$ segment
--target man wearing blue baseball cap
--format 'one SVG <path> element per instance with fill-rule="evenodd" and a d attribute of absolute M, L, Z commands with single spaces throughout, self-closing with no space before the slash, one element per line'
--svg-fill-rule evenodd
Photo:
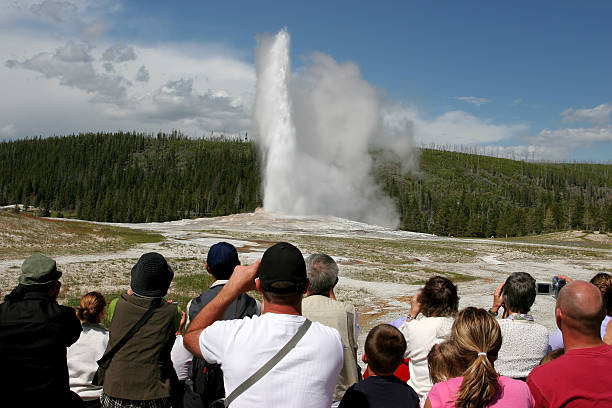
<path fill-rule="evenodd" d="M 189 302 L 187 306 L 187 327 L 193 318 L 219 293 L 230 278 L 236 266 L 240 265 L 237 250 L 232 244 L 225 242 L 219 242 L 210 247 L 205 264 L 206 271 L 213 276 L 214 281 L 208 289 Z M 190 382 L 186 382 L 185 397 L 185 406 L 196 407 L 200 406 L 208 407 L 210 403 L 224 396 L 223 374 L 218 364 L 208 364 L 202 359 L 194 357 L 190 371 Z M 247 294 L 243 293 L 233 300 L 223 315 L 222 320 L 240 319 L 244 317 L 249 317 L 260 314 L 261 306 L 257 301 Z M 202 405 L 200 405 L 198 399 L 202 400 Z"/>

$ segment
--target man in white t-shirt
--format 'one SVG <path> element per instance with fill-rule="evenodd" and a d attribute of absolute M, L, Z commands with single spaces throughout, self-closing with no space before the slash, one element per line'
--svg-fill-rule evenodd
<path fill-rule="evenodd" d="M 214 299 L 205 306 L 192 322 L 184 338 L 185 345 L 191 352 L 211 363 L 221 364 L 224 375 L 224 383 L 227 396 L 255 372 L 265 364 L 291 339 L 306 320 L 301 314 L 302 297 L 309 285 L 304 259 L 299 249 L 289 243 L 279 243 L 266 250 L 260 262 L 247 266 L 237 266 L 228 282 Z M 232 402 L 231 407 L 330 407 L 332 395 L 343 362 L 343 347 L 338 331 L 314 322 L 304 336 L 288 354 L 265 375 Z M 219 321 L 228 305 L 239 295 L 253 289 L 263 293 L 263 315 L 244 319 Z"/>

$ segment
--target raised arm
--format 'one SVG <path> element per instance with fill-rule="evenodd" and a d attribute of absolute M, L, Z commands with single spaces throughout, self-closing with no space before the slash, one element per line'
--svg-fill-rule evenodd
<path fill-rule="evenodd" d="M 187 331 L 184 336 L 184 346 L 197 357 L 202 358 L 199 342 L 200 335 L 204 329 L 211 325 L 216 321 L 221 319 L 229 304 L 240 295 L 256 288 L 255 281 L 260 261 L 259 260 L 253 264 L 246 266 L 236 266 L 228 282 L 222 289 L 196 316 L 190 324 Z"/>
<path fill-rule="evenodd" d="M 493 315 L 497 316 L 499 310 L 503 305 L 503 296 L 502 294 L 505 283 L 503 283 L 497 287 L 494 293 L 493 298 L 493 304 L 489 311 Z"/>

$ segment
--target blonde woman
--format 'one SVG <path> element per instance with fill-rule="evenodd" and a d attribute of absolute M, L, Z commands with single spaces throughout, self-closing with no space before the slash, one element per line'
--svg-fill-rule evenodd
<path fill-rule="evenodd" d="M 525 382 L 498 375 L 493 366 L 502 343 L 501 331 L 498 322 L 486 310 L 472 307 L 468 307 L 460 312 L 456 317 L 452 328 L 450 341 L 454 343 L 458 357 L 466 363 L 466 368 L 462 376 L 454 378 L 435 384 L 429 394 L 425 404 L 425 408 L 451 407 L 462 408 L 490 407 L 499 408 L 529 408 L 534 407 L 534 400 Z"/>
<path fill-rule="evenodd" d="M 83 330 L 79 338 L 67 351 L 67 361 L 69 372 L 69 379 L 70 389 L 79 395 L 84 402 L 86 407 L 100 407 L 101 386 L 95 386 L 91 384 L 94 375 L 98 367 L 97 362 L 103 355 L 108 343 L 108 332 L 100 323 L 103 317 L 106 306 L 106 302 L 102 294 L 98 292 L 88 292 L 82 299 L 76 313 L 82 324 Z"/>

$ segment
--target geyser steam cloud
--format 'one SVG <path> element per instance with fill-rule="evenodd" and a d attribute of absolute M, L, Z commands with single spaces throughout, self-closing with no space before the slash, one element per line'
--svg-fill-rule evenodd
<path fill-rule="evenodd" d="M 296 215 L 332 215 L 396 228 L 400 220 L 393 203 L 374 182 L 371 174 L 372 160 L 368 151 L 373 145 L 385 145 L 385 140 L 391 140 L 382 120 L 382 107 L 375 88 L 362 79 L 358 66 L 353 63 L 339 63 L 329 56 L 317 53 L 312 56 L 309 66 L 292 75 L 289 54 L 290 36 L 284 28 L 276 36 L 260 36 L 256 52 L 257 90 L 254 114 L 263 159 L 264 207 L 267 211 Z M 411 147 L 411 135 L 405 135 Z M 397 138 L 392 142 L 397 146 Z"/>

